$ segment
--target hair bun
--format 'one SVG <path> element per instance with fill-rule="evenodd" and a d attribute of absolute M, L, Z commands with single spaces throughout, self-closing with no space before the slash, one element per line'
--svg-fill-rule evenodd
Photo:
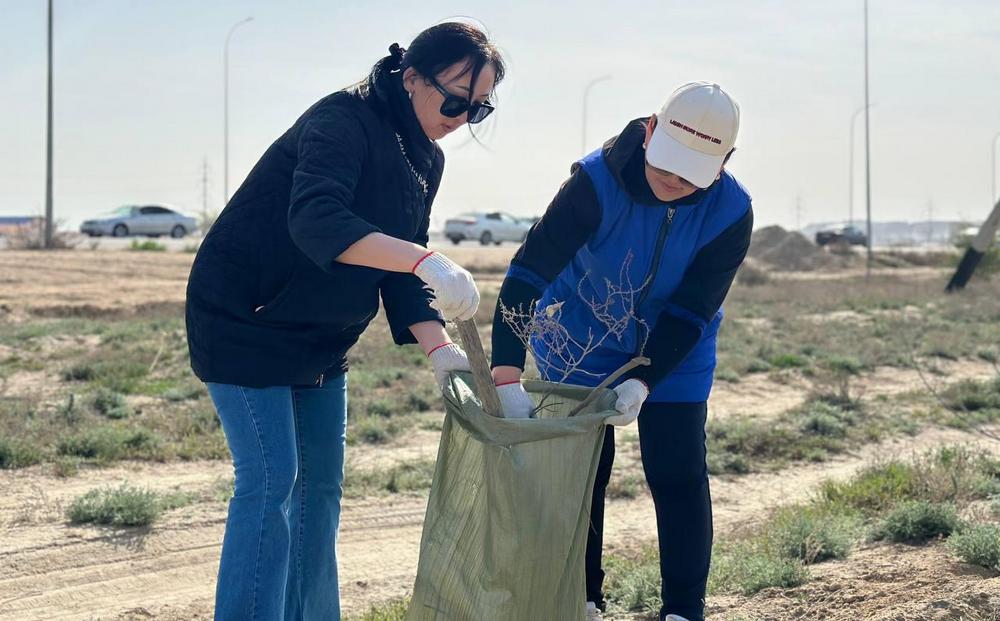
<path fill-rule="evenodd" d="M 393 43 L 389 48 L 390 55 L 392 58 L 396 67 L 400 67 L 404 55 L 406 50 L 397 43 Z"/>

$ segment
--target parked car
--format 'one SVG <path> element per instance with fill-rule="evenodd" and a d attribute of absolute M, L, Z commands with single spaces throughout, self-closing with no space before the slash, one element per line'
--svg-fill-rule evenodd
<path fill-rule="evenodd" d="M 130 205 L 119 208 L 101 218 L 84 221 L 80 228 L 80 232 L 93 237 L 107 235 L 118 237 L 134 235 L 144 235 L 152 237 L 168 235 L 174 238 L 181 238 L 197 229 L 197 220 L 162 205 Z"/>
<path fill-rule="evenodd" d="M 462 214 L 455 218 L 446 220 L 444 232 L 445 236 L 455 244 L 459 244 L 462 240 L 478 240 L 483 246 L 492 243 L 499 245 L 504 241 L 522 242 L 532 224 L 529 220 L 523 220 L 503 212 L 491 212 L 489 213 L 470 213 Z"/>
<path fill-rule="evenodd" d="M 818 246 L 823 246 L 829 244 L 867 245 L 867 237 L 865 233 L 856 227 L 852 226 L 843 226 L 818 231 L 815 235 L 815 240 Z"/>

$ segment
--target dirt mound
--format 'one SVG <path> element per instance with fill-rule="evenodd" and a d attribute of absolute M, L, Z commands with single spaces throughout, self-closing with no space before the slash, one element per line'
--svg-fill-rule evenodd
<path fill-rule="evenodd" d="M 849 267 L 852 262 L 852 257 L 828 252 L 816 245 L 799 232 L 789 231 L 775 225 L 758 230 L 753 233 L 749 253 L 750 257 L 768 265 L 775 270 L 784 271 L 809 271 L 823 269 L 835 269 Z"/>

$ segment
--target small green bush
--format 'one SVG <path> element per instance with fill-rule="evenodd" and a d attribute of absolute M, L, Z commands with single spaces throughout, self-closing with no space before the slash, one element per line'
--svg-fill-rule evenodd
<path fill-rule="evenodd" d="M 93 405 L 98 412 L 107 417 L 113 419 L 120 419 L 127 418 L 132 413 L 124 395 L 102 387 L 95 393 Z"/>
<path fill-rule="evenodd" d="M 388 478 L 384 485 L 384 489 L 390 493 L 396 493 L 425 490 L 431 487 L 436 462 L 424 460 L 416 462 L 399 464 L 389 470 Z"/>
<path fill-rule="evenodd" d="M 772 366 L 780 369 L 801 368 L 809 366 L 809 361 L 802 356 L 796 354 L 786 353 L 773 356 L 767 361 Z"/>
<path fill-rule="evenodd" d="M 607 498 L 612 499 L 630 499 L 638 497 L 642 492 L 645 486 L 645 481 L 642 476 L 631 473 L 627 474 L 617 472 L 613 473 L 606 492 Z"/>
<path fill-rule="evenodd" d="M 141 242 L 137 240 L 133 240 L 129 247 L 129 251 L 143 251 L 162 252 L 167 250 L 166 245 L 150 240 L 145 240 Z"/>
<path fill-rule="evenodd" d="M 369 414 L 357 418 L 349 422 L 347 444 L 356 444 L 360 442 L 372 444 L 383 444 L 388 442 L 399 434 L 402 429 L 402 425 L 395 421 L 382 416 Z"/>
<path fill-rule="evenodd" d="M 43 458 L 42 452 L 38 447 L 23 441 L 10 439 L 0 438 L 0 469 L 16 469 L 31 466 L 41 462 Z"/>
<path fill-rule="evenodd" d="M 947 407 L 952 411 L 981 414 L 987 421 L 1000 417 L 1000 378 L 986 381 L 970 380 L 963 380 L 943 390 L 943 398 Z"/>
<path fill-rule="evenodd" d="M 205 396 L 206 391 L 203 385 L 199 383 L 186 384 L 186 385 L 169 388 L 160 395 L 169 402 L 179 402 L 189 400 L 195 400 Z"/>
<path fill-rule="evenodd" d="M 742 543 L 732 546 L 717 547 L 714 555 L 708 582 L 709 593 L 740 593 L 746 595 L 752 595 L 764 589 L 773 587 L 786 588 L 797 586 L 805 582 L 809 575 L 807 570 L 800 561 L 782 556 L 748 543 Z"/>
<path fill-rule="evenodd" d="M 394 600 L 377 606 L 371 606 L 368 611 L 357 617 L 353 617 L 348 621 L 402 621 L 405 619 L 409 601 L 405 599 Z"/>
<path fill-rule="evenodd" d="M 366 409 L 367 414 L 374 416 L 385 417 L 390 417 L 401 412 L 398 404 L 386 399 L 378 399 L 368 403 Z"/>
<path fill-rule="evenodd" d="M 639 558 L 628 558 L 611 555 L 605 557 L 606 575 L 604 585 L 605 594 L 609 606 L 621 611 L 654 614 L 658 612 L 660 607 L 660 571 L 657 550 L 647 548 Z"/>
<path fill-rule="evenodd" d="M 137 458 L 154 459 L 159 458 L 163 442 L 161 437 L 155 433 L 145 429 L 126 429 L 110 426 L 103 426 L 90 429 L 63 439 L 58 444 L 58 454 L 105 462 L 126 458 Z"/>
<path fill-rule="evenodd" d="M 366 469 L 349 469 L 345 475 L 344 494 L 351 497 L 359 497 L 379 493 L 397 493 L 422 491 L 430 488 L 435 467 L 435 460 L 418 460 L 413 462 L 398 464 L 387 469 L 372 470 Z"/>
<path fill-rule="evenodd" d="M 916 488 L 916 479 L 914 470 L 911 466 L 897 462 L 889 462 L 865 469 L 846 482 L 826 481 L 820 486 L 819 497 L 822 502 L 844 510 L 855 509 L 867 515 L 874 515 L 886 510 L 901 501 L 912 497 Z"/>
<path fill-rule="evenodd" d="M 1000 525 L 994 524 L 980 524 L 971 526 L 952 536 L 949 540 L 949 546 L 960 559 L 967 563 L 978 565 L 996 571 L 1000 571 Z"/>
<path fill-rule="evenodd" d="M 873 534 L 876 539 L 887 539 L 895 542 L 916 544 L 941 536 L 948 536 L 959 527 L 959 519 L 955 507 L 949 504 L 933 503 L 922 500 L 912 500 L 903 502 L 889 512 Z"/>
<path fill-rule="evenodd" d="M 835 513 L 807 506 L 792 506 L 781 509 L 774 514 L 767 526 L 765 536 L 779 555 L 811 564 L 830 559 L 841 559 L 847 556 L 855 539 L 858 525 L 855 517 L 848 514 Z"/>
<path fill-rule="evenodd" d="M 92 523 L 117 526 L 142 526 L 150 524 L 161 514 L 163 509 L 158 494 L 148 489 L 142 489 L 123 484 L 117 488 L 104 488 L 92 490 L 75 500 L 68 510 L 67 515 L 72 523 Z"/>

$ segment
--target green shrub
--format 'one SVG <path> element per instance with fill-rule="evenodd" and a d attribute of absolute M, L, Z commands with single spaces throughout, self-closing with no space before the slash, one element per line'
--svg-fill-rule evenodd
<path fill-rule="evenodd" d="M 709 593 L 740 593 L 746 595 L 752 595 L 764 589 L 773 587 L 786 588 L 801 585 L 808 577 L 808 572 L 800 561 L 782 556 L 763 548 L 746 543 L 742 543 L 730 546 L 716 546 L 708 582 Z"/>
<path fill-rule="evenodd" d="M 1000 416 L 1000 378 L 984 381 L 970 380 L 963 380 L 946 388 L 942 395 L 946 406 L 952 411 L 957 412 L 979 414 L 978 419 L 992 420 Z"/>
<path fill-rule="evenodd" d="M 855 509 L 867 515 L 874 515 L 886 510 L 901 501 L 912 497 L 916 488 L 916 478 L 914 469 L 910 466 L 897 462 L 890 462 L 865 469 L 846 482 L 824 481 L 820 488 L 819 497 L 821 501 L 842 509 Z"/>
<path fill-rule="evenodd" d="M 38 447 L 23 441 L 11 439 L 0 438 L 0 469 L 16 469 L 31 466 L 41 462 L 43 457 L 42 451 Z"/>
<path fill-rule="evenodd" d="M 824 366 L 829 370 L 836 373 L 852 376 L 858 376 L 865 368 L 863 363 L 855 357 L 843 356 L 835 356 L 828 359 L 824 362 Z"/>
<path fill-rule="evenodd" d="M 150 240 L 145 240 L 141 242 L 137 240 L 133 240 L 129 247 L 129 251 L 143 251 L 162 252 L 167 250 L 166 245 Z"/>
<path fill-rule="evenodd" d="M 419 460 L 412 462 L 398 464 L 387 469 L 357 469 L 349 468 L 345 475 L 344 490 L 345 495 L 352 497 L 359 497 L 377 493 L 396 493 L 422 491 L 430 488 L 435 468 L 435 460 Z"/>
<path fill-rule="evenodd" d="M 389 470 L 387 479 L 383 487 L 390 493 L 396 493 L 425 490 L 431 487 L 435 465 L 434 460 L 423 460 L 416 462 L 399 464 Z"/>
<path fill-rule="evenodd" d="M 1000 571 L 1000 525 L 994 524 L 980 524 L 971 526 L 952 536 L 949 540 L 949 545 L 955 554 L 966 563 L 978 565 L 996 571 Z"/>
<path fill-rule="evenodd" d="M 799 368 L 803 368 L 809 366 L 809 363 L 807 359 L 799 355 L 787 353 L 773 356 L 767 362 L 772 366 L 780 369 Z"/>
<path fill-rule="evenodd" d="M 127 418 L 132 413 L 124 395 L 102 387 L 95 393 L 93 406 L 98 412 L 107 417 L 113 419 L 118 419 Z"/>
<path fill-rule="evenodd" d="M 858 524 L 856 518 L 852 515 L 827 511 L 814 507 L 792 506 L 778 510 L 767 524 L 765 536 L 778 554 L 810 564 L 830 559 L 841 559 L 847 556 L 856 537 Z"/>
<path fill-rule="evenodd" d="M 169 388 L 160 395 L 169 402 L 179 402 L 189 400 L 195 400 L 203 397 L 206 393 L 204 386 L 199 383 L 192 383 L 181 386 Z"/>
<path fill-rule="evenodd" d="M 876 539 L 887 539 L 894 542 L 911 543 L 922 543 L 930 539 L 941 536 L 948 536 L 958 528 L 960 522 L 954 505 L 939 503 L 933 503 L 922 500 L 910 500 L 900 504 L 889 512 L 873 534 Z"/>
<path fill-rule="evenodd" d="M 605 595 L 609 606 L 617 610 L 653 614 L 658 613 L 660 606 L 660 572 L 657 550 L 647 548 L 639 558 L 627 558 L 608 554 L 604 560 L 606 575 L 604 583 Z"/>
<path fill-rule="evenodd" d="M 353 617 L 348 621 L 404 621 L 409 603 L 405 598 L 398 600 L 393 600 L 387 603 L 376 606 L 371 606 L 368 611 L 360 616 Z"/>
<path fill-rule="evenodd" d="M 92 523 L 117 526 L 141 526 L 151 524 L 163 511 L 159 496 L 151 490 L 136 488 L 123 484 L 117 488 L 105 488 L 92 490 L 73 501 L 67 513 L 68 517 L 72 523 Z"/>
<path fill-rule="evenodd" d="M 402 427 L 397 421 L 376 415 L 363 415 L 349 422 L 347 444 L 354 444 L 361 442 L 372 444 L 385 444 L 400 433 Z"/>
<path fill-rule="evenodd" d="M 136 391 L 140 380 L 149 374 L 149 363 L 125 352 L 119 352 L 115 355 L 99 353 L 89 359 L 77 362 L 62 371 L 63 381 L 95 382 L 116 392 L 129 394 Z"/>
<path fill-rule="evenodd" d="M 847 438 L 849 425 L 855 421 L 852 413 L 823 401 L 813 401 L 804 405 L 799 414 L 801 419 L 800 428 L 804 433 L 841 439 Z"/>
<path fill-rule="evenodd" d="M 59 454 L 105 462 L 125 458 L 139 458 L 154 459 L 159 457 L 163 442 L 160 436 L 146 429 L 126 429 L 110 426 L 103 426 L 90 429 L 63 439 L 59 442 L 58 449 Z"/>
<path fill-rule="evenodd" d="M 385 417 L 389 417 L 399 413 L 400 407 L 392 401 L 385 399 L 378 399 L 368 403 L 366 409 L 366 413 L 373 416 Z"/>
<path fill-rule="evenodd" d="M 919 497 L 934 502 L 947 502 L 956 503 L 985 498 L 995 493 L 1000 482 L 1000 463 L 992 456 L 963 447 L 945 446 L 926 454 L 914 462 L 914 469 L 919 488 Z"/>
<path fill-rule="evenodd" d="M 629 473 L 628 474 L 618 471 L 613 473 L 608 486 L 606 494 L 608 499 L 617 499 L 619 498 L 630 499 L 638 497 L 642 492 L 645 486 L 645 479 L 640 475 Z"/>

